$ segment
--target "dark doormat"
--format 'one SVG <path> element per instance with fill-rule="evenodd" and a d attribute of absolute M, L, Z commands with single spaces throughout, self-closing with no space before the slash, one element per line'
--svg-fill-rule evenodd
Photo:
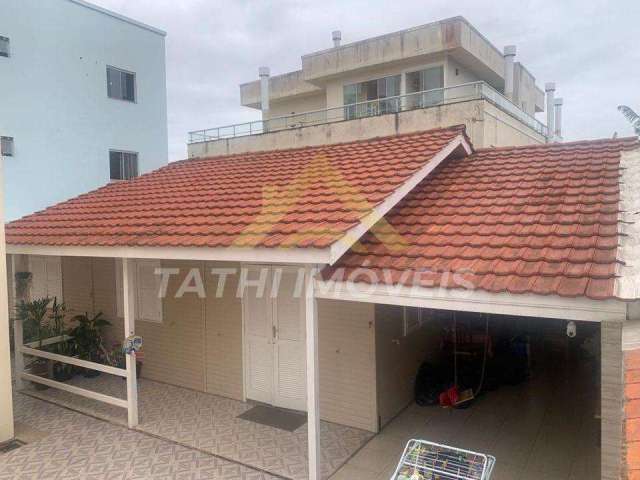
<path fill-rule="evenodd" d="M 13 440 L 0 445 L 0 454 L 5 453 L 7 453 L 16 449 L 24 445 L 24 443 L 18 440 Z"/>
<path fill-rule="evenodd" d="M 258 405 L 245 412 L 237 417 L 238 418 L 287 431 L 292 432 L 296 430 L 305 424 L 307 420 L 306 414 L 294 411 L 263 405 Z"/>

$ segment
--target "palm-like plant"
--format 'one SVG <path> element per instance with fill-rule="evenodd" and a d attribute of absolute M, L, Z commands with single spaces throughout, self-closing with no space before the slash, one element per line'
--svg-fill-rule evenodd
<path fill-rule="evenodd" d="M 631 124 L 634 129 L 636 135 L 640 135 L 640 115 L 633 110 L 629 107 L 624 105 L 619 105 L 618 109 L 625 117 Z"/>

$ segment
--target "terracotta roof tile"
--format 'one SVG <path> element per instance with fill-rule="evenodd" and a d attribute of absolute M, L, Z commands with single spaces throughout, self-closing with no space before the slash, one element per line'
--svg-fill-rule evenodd
<path fill-rule="evenodd" d="M 466 158 L 452 159 L 443 164 L 408 195 L 334 265 L 323 272 L 323 277 L 369 282 L 389 283 L 430 287 L 463 288 L 466 281 L 469 287 L 492 292 L 529 293 L 598 299 L 613 298 L 615 280 L 620 262 L 618 258 L 620 201 L 621 151 L 639 147 L 638 139 L 618 139 L 531 146 L 483 149 Z M 362 266 L 367 266 L 370 274 L 349 278 Z"/>
<path fill-rule="evenodd" d="M 180 161 L 130 181 L 112 184 L 8 224 L 6 230 L 7 243 L 29 245 L 107 246 L 288 247 L 309 247 L 326 248 L 339 239 L 444 148 L 465 132 L 463 126 L 335 145 L 233 155 Z"/>

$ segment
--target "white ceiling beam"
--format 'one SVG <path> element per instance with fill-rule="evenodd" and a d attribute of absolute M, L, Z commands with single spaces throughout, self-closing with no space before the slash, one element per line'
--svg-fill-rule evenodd
<path fill-rule="evenodd" d="M 476 290 L 432 288 L 378 285 L 358 283 L 316 280 L 315 298 L 428 308 L 483 313 L 538 317 L 597 322 L 608 321 L 625 321 L 627 316 L 627 303 L 619 300 L 593 300 L 585 298 L 568 298 L 552 295 L 519 294 L 501 293 L 497 294 Z"/>

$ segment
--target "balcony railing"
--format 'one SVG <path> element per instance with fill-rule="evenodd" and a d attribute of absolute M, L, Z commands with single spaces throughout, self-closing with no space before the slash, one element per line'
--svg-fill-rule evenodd
<path fill-rule="evenodd" d="M 548 133 L 547 127 L 539 121 L 522 110 L 499 92 L 485 82 L 473 82 L 455 86 L 423 91 L 397 96 L 350 104 L 342 106 L 261 120 L 189 132 L 189 144 L 229 138 L 274 132 L 295 128 L 317 125 L 412 110 L 482 99 L 487 100 L 506 113 L 525 124 L 538 133 L 546 137 Z"/>

